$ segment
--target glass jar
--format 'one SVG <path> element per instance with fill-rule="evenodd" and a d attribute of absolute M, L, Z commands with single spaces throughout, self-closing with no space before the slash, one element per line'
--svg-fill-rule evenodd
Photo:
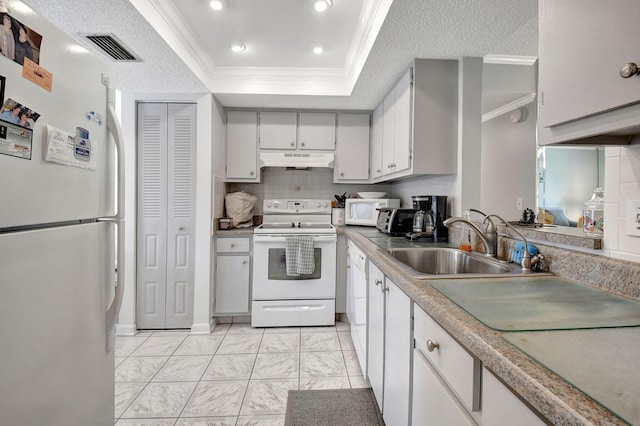
<path fill-rule="evenodd" d="M 603 188 L 596 188 L 590 200 L 585 203 L 585 207 L 583 211 L 583 230 L 587 235 L 596 236 L 602 236 L 604 231 L 604 192 Z"/>

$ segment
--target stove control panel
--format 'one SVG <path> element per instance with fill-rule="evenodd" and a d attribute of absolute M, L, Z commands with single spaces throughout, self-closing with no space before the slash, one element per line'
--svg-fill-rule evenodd
<path fill-rule="evenodd" d="M 272 199 L 263 201 L 263 213 L 266 214 L 272 213 L 289 214 L 293 213 L 304 214 L 331 214 L 331 201 L 324 199 Z"/>

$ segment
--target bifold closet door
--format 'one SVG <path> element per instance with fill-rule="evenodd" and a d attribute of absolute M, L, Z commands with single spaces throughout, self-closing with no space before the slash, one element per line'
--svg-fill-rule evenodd
<path fill-rule="evenodd" d="M 192 326 L 194 277 L 195 177 L 196 133 L 196 104 L 139 103 L 138 108 L 138 176 L 137 250 L 137 328 L 144 329 L 187 328 Z"/>

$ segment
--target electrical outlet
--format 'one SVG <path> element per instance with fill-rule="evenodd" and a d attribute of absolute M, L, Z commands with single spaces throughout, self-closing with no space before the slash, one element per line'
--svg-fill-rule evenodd
<path fill-rule="evenodd" d="M 519 196 L 516 200 L 516 208 L 519 210 L 523 210 L 523 199 L 520 197 Z"/>
<path fill-rule="evenodd" d="M 628 210 L 627 219 L 628 224 L 627 229 L 627 235 L 632 236 L 636 236 L 640 237 L 640 200 L 629 200 L 627 203 L 627 212 Z"/>

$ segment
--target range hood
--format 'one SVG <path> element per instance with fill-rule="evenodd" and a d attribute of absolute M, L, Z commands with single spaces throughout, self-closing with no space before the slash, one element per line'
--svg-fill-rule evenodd
<path fill-rule="evenodd" d="M 334 153 L 312 153 L 290 152 L 260 152 L 260 167 L 288 167 L 302 169 L 323 167 L 324 168 L 334 168 Z"/>

